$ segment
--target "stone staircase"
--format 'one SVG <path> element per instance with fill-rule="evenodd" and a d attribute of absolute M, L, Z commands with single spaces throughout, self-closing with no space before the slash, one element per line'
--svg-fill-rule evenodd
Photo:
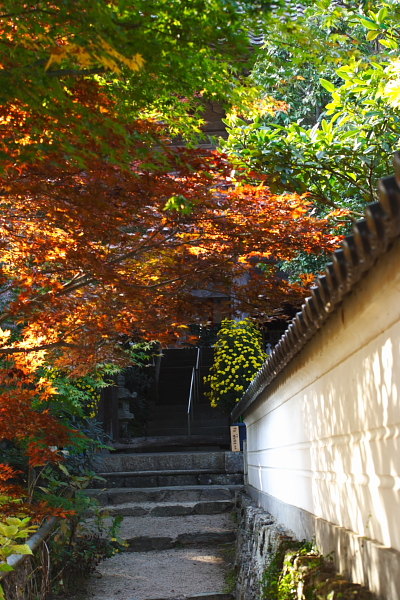
<path fill-rule="evenodd" d="M 87 490 L 88 495 L 95 497 L 107 513 L 113 516 L 136 517 L 142 516 L 163 517 L 197 515 L 214 515 L 231 511 L 234 506 L 237 493 L 243 489 L 243 471 L 242 454 L 225 451 L 217 452 L 184 452 L 113 455 L 103 457 L 101 463 L 97 468 L 97 473 L 106 480 L 106 484 L 102 481 L 95 481 L 96 488 Z"/>
<path fill-rule="evenodd" d="M 193 367 L 195 367 L 197 358 L 197 350 L 187 349 L 168 349 L 163 351 L 158 380 L 157 400 L 151 405 L 151 417 L 147 425 L 146 436 L 183 436 L 188 434 L 188 424 L 187 411 Z M 229 443 L 229 417 L 219 410 L 210 406 L 210 401 L 204 394 L 210 387 L 203 381 L 213 363 L 213 348 L 202 348 L 201 353 L 201 359 L 199 371 L 199 392 L 197 401 L 192 408 L 193 414 L 191 429 L 191 435 L 207 437 L 212 445 L 212 438 L 223 440 L 228 447 Z"/>
<path fill-rule="evenodd" d="M 187 410 L 192 373 L 198 357 L 196 350 L 163 350 L 159 373 L 157 392 L 150 402 L 151 416 L 147 426 L 146 437 L 114 445 L 117 449 L 131 452 L 103 455 L 95 470 L 105 481 L 94 481 L 96 487 L 86 492 L 91 496 L 97 498 L 102 508 L 110 517 L 123 516 L 121 535 L 127 542 L 127 550 L 102 563 L 98 568 L 102 580 L 92 578 L 89 587 L 90 600 L 107 600 L 113 598 L 125 600 L 231 600 L 232 596 L 224 591 L 224 559 L 221 550 L 225 543 L 232 550 L 236 536 L 235 525 L 229 514 L 235 506 L 237 494 L 243 489 L 243 454 L 230 452 L 229 418 L 217 409 L 213 409 L 204 393 L 206 389 L 203 380 L 213 362 L 213 349 L 203 349 L 198 377 L 198 394 L 189 436 Z"/>
<path fill-rule="evenodd" d="M 169 600 L 178 599 L 231 600 L 231 595 L 224 592 L 224 561 L 221 549 L 224 544 L 232 549 L 236 536 L 235 525 L 229 514 L 235 505 L 237 495 L 243 488 L 243 469 L 242 454 L 225 451 L 188 451 L 184 452 L 169 452 L 105 455 L 97 467 L 98 474 L 105 478 L 107 483 L 97 482 L 98 487 L 87 491 L 90 496 L 96 497 L 109 516 L 124 515 L 121 534 L 128 544 L 127 552 L 115 556 L 99 566 L 101 581 L 91 580 L 89 591 L 91 600 L 104 600 L 107 588 L 107 598 L 117 597 L 121 600 Z"/>
<path fill-rule="evenodd" d="M 90 495 L 96 496 L 102 505 L 114 505 L 126 503 L 128 498 L 133 502 L 169 502 L 172 498 L 184 501 L 196 502 L 201 500 L 201 494 L 207 490 L 214 500 L 224 500 L 234 497 L 234 492 L 243 485 L 243 462 L 242 453 L 226 451 L 187 451 L 185 452 L 170 452 L 104 455 L 96 469 L 98 475 L 104 478 L 107 482 L 93 481 L 97 488 L 108 488 L 104 491 L 94 489 L 89 491 Z M 217 498 L 219 492 L 222 496 Z"/>

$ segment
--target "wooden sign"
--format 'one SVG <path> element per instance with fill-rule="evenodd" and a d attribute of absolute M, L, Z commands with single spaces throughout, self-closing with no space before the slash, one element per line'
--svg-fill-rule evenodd
<path fill-rule="evenodd" d="M 232 426 L 230 427 L 231 437 L 231 449 L 233 452 L 240 451 L 240 441 L 239 430 L 239 426 L 235 425 L 237 426 Z"/>

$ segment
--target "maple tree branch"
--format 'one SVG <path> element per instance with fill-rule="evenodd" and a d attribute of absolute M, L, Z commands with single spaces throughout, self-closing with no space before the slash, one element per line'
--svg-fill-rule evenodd
<path fill-rule="evenodd" d="M 137 29 L 143 26 L 139 23 L 134 23 L 124 22 L 116 19 L 112 19 L 113 22 L 118 26 L 123 28 L 124 29 L 132 30 L 133 29 Z"/>
<path fill-rule="evenodd" d="M 110 266 L 121 263 L 146 251 L 152 250 L 160 246 L 165 244 L 165 242 L 173 238 L 179 230 L 177 229 L 173 230 L 168 236 L 164 238 L 157 244 L 148 244 L 149 240 L 153 239 L 162 231 L 163 227 L 160 226 L 145 243 L 131 251 L 115 258 L 107 262 L 105 266 Z M 56 295 L 60 296 L 71 293 L 71 292 L 96 282 L 98 280 L 89 274 L 83 274 L 74 278 L 64 286 L 62 290 Z M 178 245 L 182 245 L 187 242 L 182 242 Z"/>
<path fill-rule="evenodd" d="M 30 348 L 12 347 L 4 348 L 0 348 L 0 354 L 10 354 L 25 353 L 29 353 L 47 349 L 52 349 L 62 347 L 76 348 L 80 346 L 66 342 L 61 341 L 48 344 L 44 344 L 39 346 L 35 346 Z"/>
<path fill-rule="evenodd" d="M 74 77 L 87 76 L 97 74 L 102 74 L 106 72 L 106 69 L 103 67 L 96 68 L 88 69 L 84 70 L 68 69 L 53 70 L 49 70 L 45 72 L 46 75 L 52 77 L 57 77 L 70 76 Z"/>
<path fill-rule="evenodd" d="M 17 17 L 22 15 L 26 15 L 34 13 L 40 13 L 47 14 L 53 16 L 58 16 L 58 13 L 54 11 L 50 11 L 45 9 L 40 8 L 36 8 L 34 9 L 24 10 L 17 13 L 12 13 L 0 14 L 0 19 L 4 18 Z"/>

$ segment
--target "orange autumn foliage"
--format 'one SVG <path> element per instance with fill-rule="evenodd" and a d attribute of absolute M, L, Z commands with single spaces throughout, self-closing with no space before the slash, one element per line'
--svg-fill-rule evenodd
<path fill-rule="evenodd" d="M 230 176 L 231 168 L 224 157 L 216 153 L 170 148 L 162 123 L 168 123 L 176 134 L 189 129 L 183 126 L 196 110 L 195 96 L 230 98 L 229 69 L 223 65 L 229 55 L 241 57 L 242 18 L 229 3 L 201 2 L 197 14 L 189 0 L 183 12 L 180 3 L 155 3 L 167 25 L 161 31 L 144 1 L 119 10 L 118 2 L 48 2 L 31 10 L 24 1 L 3 2 L 0 32 L 4 52 L 0 62 L 2 97 L 0 104 L 0 360 L 0 436 L 24 448 L 32 467 L 63 458 L 50 447 L 68 445 L 72 433 L 45 410 L 54 391 L 47 381 L 38 381 L 37 370 L 45 361 L 79 376 L 100 362 L 125 362 L 120 343 L 127 338 L 143 337 L 171 344 L 187 325 L 204 316 L 204 302 L 192 292 L 200 289 L 228 294 L 234 301 L 233 311 L 250 313 L 263 319 L 285 303 L 298 304 L 305 294 L 302 286 L 292 286 L 275 275 L 273 263 L 268 277 L 259 270 L 258 262 L 293 258 L 299 250 L 313 252 L 333 249 L 337 241 L 326 221 L 310 218 L 307 197 L 272 195 L 267 187 L 233 186 Z M 29 510 L 29 493 L 15 482 L 17 474 L 3 464 L 0 469 L 0 493 L 26 498 Z M 155 121 L 140 119 L 145 108 Z M 44 503 L 35 509 L 39 515 L 47 511 Z"/>
<path fill-rule="evenodd" d="M 263 260 L 292 258 L 300 251 L 316 252 L 333 249 L 338 241 L 329 232 L 330 223 L 309 216 L 309 204 L 306 197 L 273 195 L 265 186 L 233 185 L 229 177 L 231 168 L 224 156 L 214 152 L 166 148 L 154 151 L 151 164 L 137 157 L 125 171 L 105 160 L 93 159 L 84 169 L 65 161 L 63 168 L 59 167 L 59 157 L 12 172 L 1 178 L 0 221 L 0 284 L 4 309 L 1 315 L 0 353 L 7 361 L 0 377 L 0 412 L 1 436 L 19 444 L 23 441 L 32 466 L 61 458 L 48 447 L 68 445 L 70 431 L 58 423 L 48 411 L 33 409 L 32 402 L 40 398 L 42 408 L 53 392 L 47 381 L 35 381 L 36 368 L 47 361 L 76 375 L 83 374 L 100 362 L 124 362 L 121 342 L 127 338 L 143 337 L 172 343 L 187 325 L 204 315 L 204 303 L 192 291 L 201 289 L 224 293 L 235 299 L 234 311 L 251 313 L 263 319 L 285 303 L 298 304 L 305 295 L 304 287 L 291 285 L 275 276 L 273 263 L 269 276 L 264 275 L 257 266 Z M 11 338 L 16 323 L 20 329 L 19 337 Z"/>
<path fill-rule="evenodd" d="M 151 167 L 138 159 L 125 171 L 104 161 L 94 160 L 83 170 L 67 163 L 63 169 L 48 162 L 46 166 L 36 165 L 3 179 L 0 219 L 1 243 L 1 280 L 3 284 L 3 296 L 10 299 L 1 318 L 4 330 L 9 320 L 23 324 L 22 339 L 10 345 L 4 336 L 0 354 L 51 353 L 57 366 L 82 373 L 97 362 L 119 360 L 117 347 L 122 335 L 150 337 L 170 342 L 171 323 L 189 324 L 198 318 L 200 302 L 191 292 L 198 288 L 235 295 L 237 311 L 250 306 L 255 314 L 269 314 L 283 302 L 299 300 L 304 292 L 272 277 L 268 280 L 256 267 L 258 261 L 268 258 L 289 259 L 300 251 L 317 252 L 334 249 L 337 239 L 328 233 L 330 223 L 309 217 L 309 205 L 306 197 L 272 195 L 266 187 L 243 185 L 232 188 L 229 178 L 230 166 L 222 155 L 185 149 L 165 150 L 162 155 L 154 155 Z M 247 286 L 240 283 L 250 268 L 253 273 Z M 173 210 L 177 201 L 184 210 Z"/>

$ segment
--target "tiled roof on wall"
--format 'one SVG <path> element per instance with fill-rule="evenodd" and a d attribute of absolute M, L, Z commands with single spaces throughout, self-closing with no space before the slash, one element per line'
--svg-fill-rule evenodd
<path fill-rule="evenodd" d="M 340 249 L 332 253 L 332 261 L 326 266 L 325 273 L 317 279 L 316 285 L 298 313 L 275 347 L 272 353 L 246 391 L 244 395 L 232 412 L 234 422 L 250 406 L 274 379 L 315 334 L 338 306 L 345 295 L 351 291 L 366 272 L 372 268 L 378 258 L 386 252 L 394 240 L 400 236 L 400 152 L 396 152 L 393 160 L 395 175 L 379 181 L 379 193 L 380 201 L 369 205 L 365 212 L 365 219 L 358 221 L 353 227 L 353 234 L 345 238 Z"/>

